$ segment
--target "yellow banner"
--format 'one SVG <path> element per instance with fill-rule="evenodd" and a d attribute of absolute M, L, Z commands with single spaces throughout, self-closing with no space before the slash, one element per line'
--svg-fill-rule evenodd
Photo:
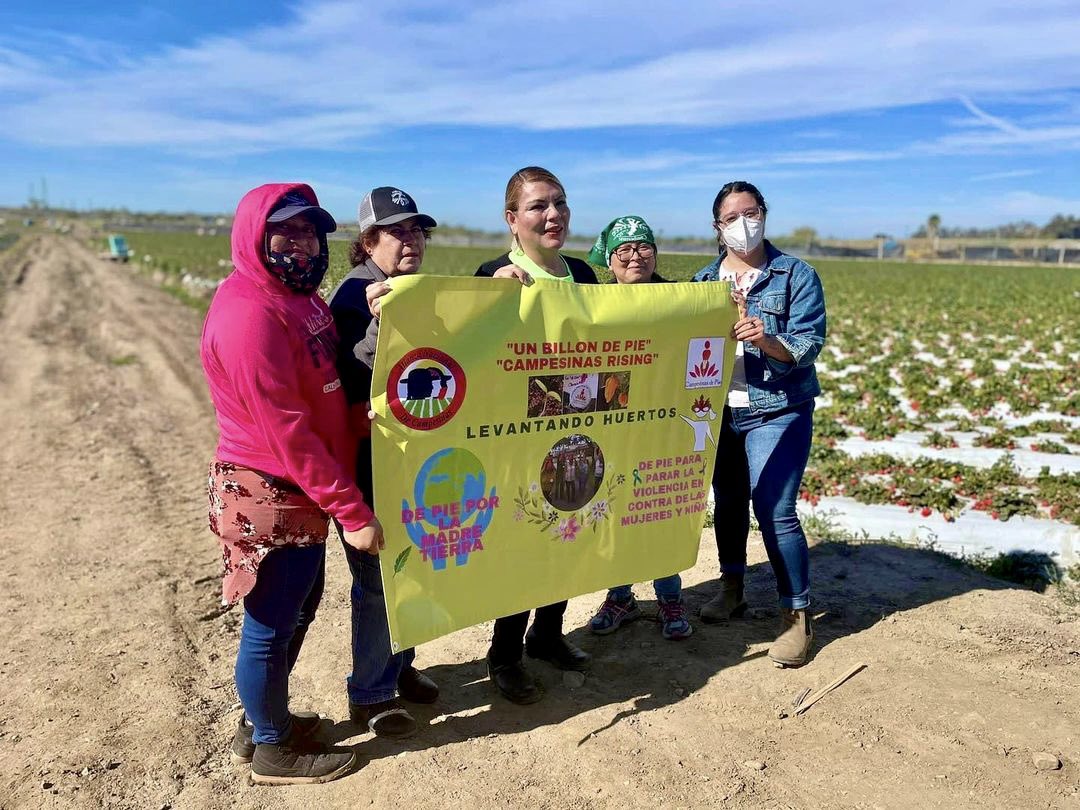
<path fill-rule="evenodd" d="M 540 280 L 525 288 L 514 280 L 420 276 L 397 277 L 383 307 L 372 386 L 375 420 L 372 439 L 375 506 L 387 536 L 381 564 L 393 649 L 404 649 L 468 626 L 607 587 L 670 575 L 694 566 L 710 486 L 720 419 L 736 347 L 728 336 L 737 314 L 726 284 L 581 285 Z"/>

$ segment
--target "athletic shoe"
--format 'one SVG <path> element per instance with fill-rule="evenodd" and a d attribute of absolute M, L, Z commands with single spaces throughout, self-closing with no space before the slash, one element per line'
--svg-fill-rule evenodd
<path fill-rule="evenodd" d="M 356 754 L 348 748 L 331 747 L 307 737 L 302 737 L 293 732 L 288 739 L 276 744 L 257 744 L 251 763 L 251 781 L 256 784 L 272 785 L 322 783 L 331 781 L 347 774 L 355 767 Z"/>
<path fill-rule="evenodd" d="M 686 638 L 693 634 L 693 629 L 688 620 L 685 604 L 681 598 L 659 599 L 658 604 L 658 619 L 662 626 L 662 637 L 668 640 L 678 640 Z"/>
<path fill-rule="evenodd" d="M 242 713 L 237 728 L 230 746 L 230 759 L 233 764 L 243 764 L 251 762 L 256 749 L 256 745 L 253 740 L 254 727 L 247 724 L 246 715 Z M 303 737 L 309 736 L 317 730 L 322 719 L 318 714 L 310 712 L 303 712 L 292 715 L 292 731 Z"/>
<path fill-rule="evenodd" d="M 597 612 L 590 620 L 589 628 L 592 633 L 599 635 L 606 635 L 614 632 L 623 624 L 635 620 L 642 615 L 638 604 L 633 596 L 623 603 L 608 596 Z"/>

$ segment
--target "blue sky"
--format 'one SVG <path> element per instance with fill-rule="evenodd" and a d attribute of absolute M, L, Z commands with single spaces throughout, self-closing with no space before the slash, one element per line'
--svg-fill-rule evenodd
<path fill-rule="evenodd" d="M 271 180 L 308 180 L 338 219 L 353 219 L 360 196 L 374 185 L 400 185 L 439 221 L 498 230 L 506 178 L 521 165 L 544 164 L 564 180 L 573 212 L 572 231 L 589 238 L 614 216 L 637 212 L 664 234 L 707 234 L 713 195 L 725 181 L 744 178 L 758 184 L 770 204 L 769 229 L 776 234 L 807 224 L 823 235 L 859 237 L 882 231 L 903 237 L 936 212 L 946 226 L 987 226 L 1025 218 L 1041 224 L 1058 212 L 1080 215 L 1080 5 L 1074 0 L 796 3 L 743 0 L 677 3 L 546 0 L 542 3 L 324 2 L 111 3 L 89 12 L 84 4 L 9 2 L 0 11 L 0 204 L 19 204 L 45 177 L 50 203 L 152 210 L 231 211 L 246 189 Z"/>

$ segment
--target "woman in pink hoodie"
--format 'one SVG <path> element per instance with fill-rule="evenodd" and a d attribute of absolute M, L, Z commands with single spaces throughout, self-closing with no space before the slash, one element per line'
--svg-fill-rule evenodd
<path fill-rule="evenodd" d="M 347 773 L 356 760 L 352 751 L 331 749 L 311 738 L 319 723 L 318 715 L 292 715 L 288 708 L 288 677 L 322 593 L 324 552 L 329 516 L 340 522 L 346 544 L 375 555 L 383 545 L 382 529 L 354 483 L 355 441 L 349 429 L 346 401 L 336 369 L 337 337 L 331 314 L 317 292 L 328 265 L 326 234 L 337 229 L 333 217 L 319 206 L 313 190 L 304 184 L 268 184 L 249 191 L 239 204 L 231 233 L 234 270 L 216 292 L 204 325 L 201 356 L 221 435 L 209 475 L 210 528 L 221 540 L 224 564 L 223 603 L 230 606 L 243 598 L 244 619 L 235 672 L 237 689 L 245 711 L 232 744 L 233 761 L 251 761 L 253 781 L 261 783 L 325 782 Z"/>

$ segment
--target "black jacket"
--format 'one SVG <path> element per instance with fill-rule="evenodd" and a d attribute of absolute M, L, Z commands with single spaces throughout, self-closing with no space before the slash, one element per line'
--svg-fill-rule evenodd
<path fill-rule="evenodd" d="M 563 255 L 569 269 L 574 282 L 586 284 L 597 284 L 598 280 L 591 266 L 582 260 L 576 258 Z M 495 271 L 512 263 L 509 258 L 509 253 L 505 253 L 501 256 L 481 265 L 474 275 L 492 277 Z"/>
<path fill-rule="evenodd" d="M 328 301 L 339 337 L 338 368 L 343 388 L 349 403 L 353 404 L 369 400 L 374 357 L 378 334 L 378 321 L 372 317 L 366 299 L 366 289 L 371 283 L 387 280 L 387 276 L 374 262 L 369 259 L 348 273 L 330 295 Z"/>
<path fill-rule="evenodd" d="M 658 273 L 654 271 L 653 275 L 650 277 L 650 281 L 647 283 L 670 283 L 670 280 L 661 277 Z M 617 279 L 613 278 L 607 283 L 618 283 Z"/>

